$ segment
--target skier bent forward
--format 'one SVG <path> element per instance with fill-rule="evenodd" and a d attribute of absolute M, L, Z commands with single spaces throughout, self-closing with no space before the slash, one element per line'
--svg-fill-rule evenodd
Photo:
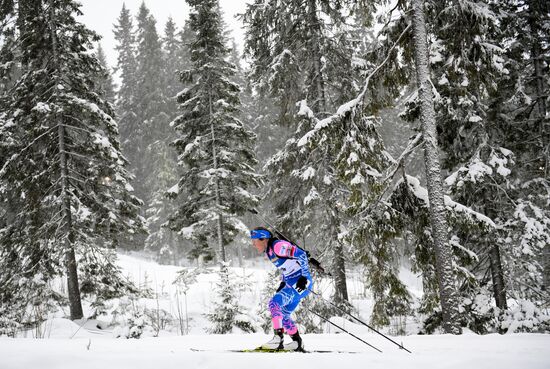
<path fill-rule="evenodd" d="M 302 341 L 297 328 L 290 315 L 297 307 L 300 301 L 308 295 L 313 284 L 312 278 L 309 269 L 307 252 L 287 241 L 275 238 L 270 231 L 262 227 L 258 227 L 250 231 L 250 235 L 254 247 L 261 253 L 265 253 L 266 257 L 282 272 L 282 281 L 275 294 L 269 302 L 269 309 L 271 313 L 274 332 L 274 337 L 260 348 L 262 349 L 303 351 Z M 292 342 L 284 345 L 284 332 L 290 335 Z"/>

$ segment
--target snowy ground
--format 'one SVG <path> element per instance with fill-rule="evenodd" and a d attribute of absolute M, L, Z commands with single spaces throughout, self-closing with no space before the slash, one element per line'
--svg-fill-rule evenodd
<path fill-rule="evenodd" d="M 312 334 L 303 336 L 307 350 L 351 351 L 356 353 L 244 353 L 224 352 L 224 350 L 253 348 L 269 339 L 267 334 L 206 335 L 204 329 L 208 324 L 202 314 L 209 310 L 216 274 L 202 274 L 187 292 L 188 312 L 190 319 L 189 335 L 180 335 L 177 328 L 160 331 L 159 337 L 136 339 L 114 338 L 116 330 L 108 326 L 109 318 L 101 322 L 103 329 L 97 329 L 97 321 L 69 321 L 61 317 L 49 320 L 38 332 L 25 332 L 15 339 L 0 338 L 0 369 L 70 369 L 125 368 L 138 369 L 203 368 L 224 369 L 302 367 L 340 369 L 367 368 L 399 369 L 408 368 L 458 368 L 462 369 L 485 368 L 511 369 L 550 368 L 550 335 L 528 334 L 489 335 L 481 336 L 466 332 L 460 336 L 440 335 L 424 336 L 412 335 L 392 338 L 411 350 L 411 355 L 364 327 L 336 319 L 347 329 L 384 352 L 380 353 L 346 334 L 335 334 L 333 329 L 326 328 L 324 334 Z M 183 301 L 176 299 L 176 288 L 172 283 L 180 267 L 159 265 L 136 256 L 121 255 L 120 263 L 126 274 L 138 284 L 146 283 L 158 293 L 156 299 L 143 299 L 140 304 L 160 307 L 175 316 Z M 257 310 L 259 297 L 269 266 L 267 262 L 257 261 L 247 265 L 246 269 L 234 268 L 234 272 L 241 276 L 247 275 L 251 288 L 240 296 L 240 301 L 253 312 Z M 358 276 L 350 273 L 348 281 L 351 296 L 362 317 L 367 321 L 373 304 L 363 290 Z M 421 292 L 419 281 L 412 275 L 401 275 L 415 295 Z M 330 285 L 320 281 L 321 290 L 330 293 Z M 407 324 L 407 330 L 414 330 L 414 324 Z M 37 334 L 44 339 L 33 339 Z M 205 351 L 196 352 L 191 348 Z"/>
<path fill-rule="evenodd" d="M 246 335 L 195 335 L 134 340 L 89 337 L 85 338 L 36 340 L 32 339 L 0 339 L 0 369 L 58 369 L 62 368 L 81 369 L 113 368 L 120 369 L 164 369 L 199 368 L 203 369 L 284 368 L 330 368 L 409 369 L 450 368 L 464 369 L 483 368 L 516 369 L 550 369 L 550 335 L 518 334 L 504 336 L 492 335 L 483 336 L 465 335 L 456 337 L 445 335 L 404 337 L 400 340 L 413 354 L 400 350 L 372 335 L 361 335 L 366 341 L 382 349 L 383 353 L 379 353 L 346 335 L 338 334 L 305 335 L 304 339 L 309 349 L 328 350 L 347 350 L 359 352 L 354 354 L 334 353 L 305 354 L 299 353 L 241 353 L 221 352 L 225 349 L 251 348 L 269 337 L 262 334 Z M 212 350 L 194 353 L 190 348 Z"/>

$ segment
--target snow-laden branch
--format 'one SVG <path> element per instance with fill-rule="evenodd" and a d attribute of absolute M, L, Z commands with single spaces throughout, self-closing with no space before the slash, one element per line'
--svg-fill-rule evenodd
<path fill-rule="evenodd" d="M 448 196 L 444 194 L 444 203 L 446 208 L 453 211 L 457 213 L 462 213 L 483 223 L 491 228 L 496 228 L 495 223 L 488 217 L 468 207 L 454 201 Z M 429 205 L 428 190 L 421 185 L 419 180 L 415 177 L 408 175 L 405 176 L 407 184 L 415 196 L 416 197 L 424 202 L 428 207 Z"/>
<path fill-rule="evenodd" d="M 104 111 L 96 104 L 87 100 L 78 97 L 72 94 L 67 94 L 67 98 L 68 98 L 75 104 L 93 114 L 97 115 L 100 119 L 108 124 L 112 127 L 118 129 L 117 125 L 114 119 L 108 114 Z"/>
<path fill-rule="evenodd" d="M 56 126 L 51 127 L 48 129 L 42 134 L 37 137 L 30 143 L 25 147 L 18 153 L 11 156 L 5 163 L 0 171 L 0 177 L 4 176 L 7 169 L 10 164 L 19 157 L 27 150 L 33 146 L 38 140 L 50 133 L 53 129 L 57 129 L 58 128 L 57 124 Z"/>
<path fill-rule="evenodd" d="M 353 114 L 357 108 L 363 104 L 366 94 L 368 90 L 371 78 L 382 69 L 382 68 L 390 59 L 392 52 L 398 45 L 403 37 L 411 27 L 410 23 L 402 32 L 396 41 L 389 50 L 386 57 L 367 77 L 362 90 L 358 96 L 352 100 L 340 106 L 337 110 L 335 114 L 321 120 L 318 120 L 314 128 L 308 132 L 298 141 L 297 146 L 300 147 L 306 145 L 313 136 L 320 130 L 330 125 L 334 122 L 339 120 L 348 114 Z M 304 106 L 303 102 L 301 102 L 301 107 L 300 111 L 304 113 L 303 115 L 308 115 L 308 117 L 313 118 L 307 110 L 308 108 Z"/>
<path fill-rule="evenodd" d="M 381 183 L 384 188 L 381 193 L 376 200 L 371 203 L 368 207 L 360 212 L 357 216 L 361 216 L 364 214 L 369 212 L 377 206 L 380 202 L 387 191 L 392 180 L 395 176 L 398 171 L 402 166 L 404 161 L 420 144 L 422 140 L 422 134 L 418 133 L 414 138 L 415 139 L 410 140 L 407 146 L 400 156 L 396 159 L 393 159 L 389 153 L 387 155 L 393 163 L 388 170 L 386 176 L 381 182 Z"/>

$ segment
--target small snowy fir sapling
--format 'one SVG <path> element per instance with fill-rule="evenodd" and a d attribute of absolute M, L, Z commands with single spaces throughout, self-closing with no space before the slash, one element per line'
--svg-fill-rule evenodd
<path fill-rule="evenodd" d="M 242 278 L 237 277 L 230 269 L 227 263 L 222 262 L 218 273 L 219 279 L 216 284 L 217 300 L 214 302 L 212 311 L 205 316 L 213 325 L 207 330 L 209 333 L 222 334 L 232 333 L 235 327 L 244 332 L 256 332 L 255 324 L 251 317 L 247 314 L 246 309 L 239 302 L 238 295 L 241 289 L 245 288 L 246 281 L 241 281 Z"/>

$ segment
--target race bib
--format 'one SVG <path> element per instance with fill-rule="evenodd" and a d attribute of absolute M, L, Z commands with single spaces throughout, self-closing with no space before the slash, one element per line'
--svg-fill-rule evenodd
<path fill-rule="evenodd" d="M 300 265 L 298 261 L 293 259 L 287 259 L 286 261 L 279 266 L 279 268 L 284 276 L 287 276 L 292 274 L 300 270 L 301 269 Z"/>

